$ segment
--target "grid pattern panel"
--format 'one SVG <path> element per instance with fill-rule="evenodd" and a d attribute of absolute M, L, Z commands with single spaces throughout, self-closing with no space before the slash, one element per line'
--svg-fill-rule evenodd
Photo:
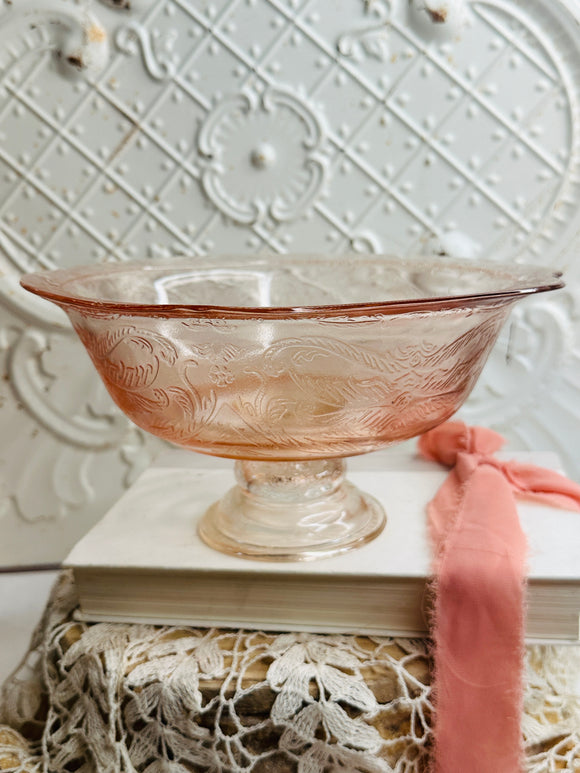
<path fill-rule="evenodd" d="M 297 4 L 278 0 L 231 0 L 207 5 L 187 0 L 169 0 L 150 6 L 141 20 L 119 26 L 115 36 L 117 52 L 91 89 L 82 79 L 72 88 L 62 88 L 63 102 L 51 100 L 59 74 L 46 55 L 36 66 L 6 78 L 0 104 L 0 133 L 11 137 L 10 152 L 0 156 L 7 168 L 0 214 L 7 235 L 44 265 L 68 264 L 79 251 L 75 241 L 82 232 L 83 251 L 91 243 L 91 257 L 125 259 L 138 253 L 137 244 L 146 244 L 148 252 L 205 251 L 202 246 L 215 229 L 226 228 L 200 190 L 202 159 L 195 144 L 198 131 L 223 97 L 241 93 L 259 95 L 272 88 L 294 92 L 325 127 L 326 139 L 322 153 L 328 175 L 308 217 L 319 219 L 325 242 L 338 251 L 360 242 L 360 234 L 368 234 L 376 248 L 416 251 L 426 238 L 477 220 L 472 236 L 484 248 L 512 252 L 526 246 L 532 254 L 540 248 L 536 238 L 574 162 L 570 134 L 571 94 L 563 90 L 554 61 L 529 28 L 500 8 L 482 3 L 473 4 L 474 23 L 455 42 L 429 43 L 394 16 L 387 26 L 371 12 L 374 4 L 360 4 L 361 26 L 353 26 L 353 9 L 343 3 L 333 10 L 317 0 Z M 309 249 L 312 241 L 288 222 L 262 222 L 226 229 L 233 240 L 219 238 L 228 249 Z M 36 224 L 16 225 L 34 190 Z M 405 229 L 391 227 L 378 213 L 404 212 Z M 67 185 L 59 185 L 58 168 L 66 169 Z"/>

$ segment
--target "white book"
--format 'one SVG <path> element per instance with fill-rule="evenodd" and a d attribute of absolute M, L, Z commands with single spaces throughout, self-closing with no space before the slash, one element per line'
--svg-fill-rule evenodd
<path fill-rule="evenodd" d="M 374 541 L 345 554 L 309 562 L 260 562 L 222 554 L 205 545 L 197 535 L 197 523 L 207 507 L 233 485 L 232 463 L 173 450 L 145 472 L 100 521 L 73 549 L 64 564 L 73 569 L 80 599 L 82 619 L 94 621 L 122 621 L 294 631 L 420 636 L 426 633 L 425 591 L 431 563 L 426 524 L 426 506 L 448 474 L 436 464 L 382 452 L 349 461 L 349 480 L 382 502 L 387 514 L 387 527 Z M 580 605 L 580 514 L 531 503 L 519 503 L 519 514 L 530 545 L 526 631 L 530 639 L 578 641 Z M 519 460 L 556 468 L 558 462 L 552 455 L 517 454 Z"/>

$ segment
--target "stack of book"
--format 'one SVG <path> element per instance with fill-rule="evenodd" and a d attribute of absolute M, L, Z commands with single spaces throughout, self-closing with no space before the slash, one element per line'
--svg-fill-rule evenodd
<path fill-rule="evenodd" d="M 180 451 L 171 451 L 143 474 L 102 519 L 75 547 L 64 564 L 74 571 L 80 602 L 81 615 L 85 620 L 143 622 L 272 630 L 422 636 L 427 631 L 426 590 L 431 560 L 426 527 L 426 506 L 445 478 L 448 470 L 408 457 L 403 461 L 384 452 L 349 462 L 349 479 L 383 503 L 387 514 L 387 528 L 372 542 L 346 554 L 310 562 L 266 563 L 224 555 L 206 546 L 197 535 L 196 525 L 206 508 L 234 484 L 230 463 Z M 531 640 L 579 640 L 580 591 L 580 519 L 579 514 L 530 503 L 520 503 L 519 514 L 529 542 L 527 633 Z M 557 460 L 550 455 L 518 454 L 518 460 L 557 468 Z"/>

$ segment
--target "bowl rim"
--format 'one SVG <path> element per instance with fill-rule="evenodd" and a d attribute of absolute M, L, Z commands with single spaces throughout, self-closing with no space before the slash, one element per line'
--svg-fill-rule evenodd
<path fill-rule="evenodd" d="M 244 306 L 167 303 L 156 304 L 127 301 L 99 300 L 73 292 L 65 292 L 66 285 L 76 280 L 107 274 L 116 274 L 135 270 L 144 271 L 163 268 L 170 270 L 191 270 L 199 266 L 196 262 L 205 261 L 204 268 L 216 268 L 220 260 L 232 260 L 232 255 L 194 256 L 163 260 L 112 262 L 33 272 L 21 276 L 20 283 L 24 289 L 60 306 L 67 311 L 71 309 L 100 316 L 115 315 L 178 318 L 239 319 L 284 319 L 338 317 L 354 317 L 440 311 L 468 306 L 505 305 L 529 295 L 561 289 L 565 286 L 560 270 L 528 264 L 465 259 L 440 256 L 397 257 L 390 254 L 350 255 L 346 254 L 324 255 L 306 253 L 271 255 L 236 254 L 235 258 L 240 262 L 234 268 L 246 269 L 267 265 L 263 259 L 298 260 L 334 260 L 355 259 L 362 264 L 366 261 L 399 264 L 416 269 L 457 268 L 498 274 L 503 273 L 511 279 L 512 285 L 503 290 L 380 301 L 346 303 L 311 306 Z"/>

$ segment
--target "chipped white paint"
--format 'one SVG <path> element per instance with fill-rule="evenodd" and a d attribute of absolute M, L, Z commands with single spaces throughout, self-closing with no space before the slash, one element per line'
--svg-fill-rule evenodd
<path fill-rule="evenodd" d="M 476 242 L 467 234 L 463 232 L 455 230 L 442 233 L 438 236 L 435 235 L 425 242 L 422 254 L 427 255 L 438 255 L 444 257 L 453 257 L 471 260 L 481 258 L 481 245 Z"/>
<path fill-rule="evenodd" d="M 415 13 L 424 14 L 432 24 L 441 25 L 445 25 L 455 30 L 460 29 L 462 25 L 466 22 L 468 15 L 468 0 L 410 0 L 410 4 Z"/>
<path fill-rule="evenodd" d="M 20 0 L 7 6 L 2 21 L 3 27 L 2 34 L 7 36 L 12 32 L 18 35 L 18 29 L 31 30 L 43 27 L 50 33 L 55 54 L 62 60 L 63 65 L 92 75 L 101 71 L 108 61 L 109 53 L 109 42 L 107 32 L 99 19 L 86 4 L 81 5 L 73 4 L 64 0 Z"/>

